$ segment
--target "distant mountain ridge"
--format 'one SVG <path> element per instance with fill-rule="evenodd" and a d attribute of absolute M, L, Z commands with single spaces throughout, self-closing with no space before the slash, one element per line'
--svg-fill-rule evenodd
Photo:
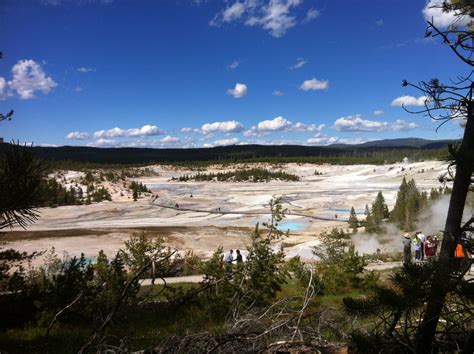
<path fill-rule="evenodd" d="M 346 144 L 336 144 L 330 145 L 331 147 L 358 148 L 369 148 L 376 147 L 381 148 L 385 147 L 396 148 L 416 148 L 427 149 L 440 148 L 448 145 L 455 142 L 455 140 L 431 140 L 419 138 L 409 137 L 411 138 L 405 138 L 387 139 L 371 141 L 359 144 L 354 145 Z"/>
<path fill-rule="evenodd" d="M 42 147 L 38 146 L 32 147 L 38 156 L 46 160 L 102 164 L 143 164 L 193 162 L 221 162 L 270 161 L 317 162 L 330 162 L 337 163 L 343 160 L 347 163 L 381 163 L 387 161 L 400 161 L 403 157 L 424 158 L 441 158 L 445 147 L 455 140 L 430 140 L 415 138 L 407 138 L 403 139 L 390 139 L 368 142 L 356 145 L 340 144 L 325 146 L 281 145 L 236 145 L 207 148 L 172 148 L 168 149 L 123 147 L 111 148 L 104 148 L 80 146 Z"/>

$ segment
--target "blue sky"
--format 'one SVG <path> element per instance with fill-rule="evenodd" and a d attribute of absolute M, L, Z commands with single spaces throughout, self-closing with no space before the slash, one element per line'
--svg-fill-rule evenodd
<path fill-rule="evenodd" d="M 3 0 L 0 5 L 0 41 L 3 58 L 0 62 L 0 113 L 15 109 L 14 120 L 0 123 L 0 136 L 41 145 L 189 147 L 252 143 L 322 145 L 333 143 L 354 143 L 387 138 L 416 137 L 431 139 L 458 138 L 462 132 L 456 124 L 449 124 L 435 132 L 436 125 L 426 117 L 406 113 L 400 105 L 404 103 L 414 110 L 425 100 L 417 90 L 401 87 L 402 78 L 414 82 L 435 77 L 446 80 L 468 71 L 442 43 L 424 38 L 426 0 L 225 0 Z M 449 14 L 434 13 L 435 20 L 443 25 Z"/>

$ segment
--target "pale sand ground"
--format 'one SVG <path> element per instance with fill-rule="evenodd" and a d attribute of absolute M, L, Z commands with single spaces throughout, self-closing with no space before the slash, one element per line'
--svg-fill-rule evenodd
<path fill-rule="evenodd" d="M 419 188 L 429 191 L 432 187 L 439 187 L 438 176 L 446 171 L 447 164 L 438 160 L 408 164 L 402 163 L 382 166 L 366 165 L 340 166 L 299 164 L 287 164 L 280 166 L 287 172 L 297 174 L 302 179 L 298 182 L 273 181 L 266 183 L 198 182 L 177 182 L 169 179 L 186 174 L 194 174 L 198 172 L 166 166 L 152 166 L 159 176 L 135 179 L 146 184 L 158 197 L 156 203 L 171 205 L 177 203 L 182 207 L 191 209 L 242 212 L 268 212 L 268 202 L 274 196 L 283 196 L 284 206 L 293 212 L 316 216 L 333 218 L 338 213 L 338 220 L 324 221 L 289 215 L 287 221 L 301 221 L 306 227 L 304 231 L 296 231 L 284 241 L 287 254 L 293 256 L 298 254 L 305 258 L 311 258 L 310 247 L 317 244 L 317 235 L 323 230 L 329 230 L 334 227 L 348 227 L 343 220 L 349 215 L 344 212 L 327 210 L 331 208 L 363 210 L 366 204 L 371 204 L 379 190 L 383 193 L 389 208 L 393 206 L 402 177 L 415 180 Z M 120 196 L 120 188 L 115 188 L 116 192 L 112 194 L 113 202 L 103 202 L 98 204 L 41 209 L 41 218 L 27 229 L 33 233 L 24 234 L 19 241 L 15 241 L 15 231 L 0 237 L 0 241 L 8 242 L 3 246 L 25 251 L 30 251 L 55 247 L 60 254 L 64 251 L 77 255 L 84 252 L 87 257 L 94 257 L 101 248 L 110 256 L 123 246 L 123 242 L 139 227 L 156 227 L 153 232 L 146 231 L 152 236 L 160 234 L 159 227 L 166 227 L 166 243 L 183 251 L 193 249 L 198 255 L 209 256 L 220 244 L 226 248 L 245 248 L 249 241 L 247 236 L 256 223 L 269 220 L 267 215 L 224 215 L 172 210 L 150 204 L 151 197 L 144 197 L 134 203 L 127 194 Z M 87 229 L 78 236 L 61 237 L 62 230 Z M 78 174 L 69 170 L 65 176 L 72 181 Z M 206 171 L 225 171 L 221 166 L 212 166 Z M 47 232 L 36 234 L 32 231 L 49 231 L 54 232 L 54 237 L 49 237 Z M 243 165 L 233 165 L 232 169 L 245 167 Z M 315 170 L 324 174 L 314 176 Z M 267 168 L 272 166 L 257 164 Z M 103 230 L 98 232 L 93 229 Z"/>

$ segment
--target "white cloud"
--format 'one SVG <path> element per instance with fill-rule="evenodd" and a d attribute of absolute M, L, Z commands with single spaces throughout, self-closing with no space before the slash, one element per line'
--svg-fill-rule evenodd
<path fill-rule="evenodd" d="M 307 62 L 307 61 L 302 58 L 298 58 L 296 62 L 296 63 L 289 67 L 290 69 L 295 70 L 293 69 L 298 69 L 304 66 Z"/>
<path fill-rule="evenodd" d="M 272 120 L 266 120 L 262 121 L 257 124 L 256 129 L 260 132 L 269 132 L 285 130 L 285 129 L 290 127 L 291 126 L 291 122 L 281 116 L 280 116 L 278 117 L 277 117 Z"/>
<path fill-rule="evenodd" d="M 273 96 L 279 96 L 279 97 L 284 95 L 284 93 L 282 91 L 278 90 L 274 90 L 272 93 Z"/>
<path fill-rule="evenodd" d="M 237 138 L 231 138 L 227 139 L 222 139 L 214 141 L 212 144 L 207 143 L 202 145 L 205 147 L 223 146 L 234 145 L 235 145 L 239 143 L 239 139 Z"/>
<path fill-rule="evenodd" d="M 162 143 L 175 143 L 180 141 L 180 138 L 168 135 L 159 140 Z"/>
<path fill-rule="evenodd" d="M 243 133 L 245 137 L 252 137 L 262 135 L 266 135 L 270 133 L 282 131 L 293 132 L 320 132 L 327 126 L 324 124 L 317 125 L 315 124 L 305 124 L 301 122 L 294 123 L 281 116 L 279 116 L 271 120 L 266 120 L 259 122 L 259 123 Z"/>
<path fill-rule="evenodd" d="M 9 88 L 17 93 L 21 99 L 30 99 L 35 98 L 35 92 L 39 91 L 47 95 L 51 90 L 57 86 L 57 84 L 51 77 L 47 77 L 40 65 L 32 59 L 29 60 L 20 60 L 12 67 L 12 80 L 8 82 Z"/>
<path fill-rule="evenodd" d="M 314 78 L 313 79 L 304 81 L 300 86 L 300 90 L 306 91 L 313 90 L 323 90 L 328 88 L 330 83 L 326 80 L 321 81 Z"/>
<path fill-rule="evenodd" d="M 185 128 L 181 128 L 180 131 L 182 132 L 189 133 L 187 132 L 191 132 L 195 129 L 188 127 L 183 127 Z"/>
<path fill-rule="evenodd" d="M 114 140 L 110 139 L 105 139 L 101 138 L 94 142 L 87 144 L 87 146 L 100 147 L 114 147 L 119 146 L 118 142 Z"/>
<path fill-rule="evenodd" d="M 247 85 L 240 83 L 236 83 L 235 88 L 233 89 L 229 89 L 227 90 L 227 94 L 232 96 L 235 98 L 240 98 L 244 97 L 247 93 Z"/>
<path fill-rule="evenodd" d="M 82 132 L 77 131 L 73 132 L 70 132 L 70 133 L 66 135 L 66 139 L 75 140 L 82 140 L 87 139 L 90 137 L 90 133 L 86 132 Z"/>
<path fill-rule="evenodd" d="M 6 78 L 0 77 L 0 98 L 1 100 L 6 94 L 7 83 L 5 79 Z"/>
<path fill-rule="evenodd" d="M 391 102 L 391 106 L 424 106 L 426 101 L 428 100 L 428 96 L 421 96 L 417 98 L 412 96 L 401 96 L 395 99 Z"/>
<path fill-rule="evenodd" d="M 83 88 L 79 86 L 76 86 L 74 89 L 75 92 L 82 92 L 83 90 Z"/>
<path fill-rule="evenodd" d="M 337 137 L 332 137 L 325 135 L 320 134 L 316 134 L 315 136 L 310 138 L 306 140 L 306 143 L 312 145 L 329 145 L 338 142 L 339 138 Z"/>
<path fill-rule="evenodd" d="M 154 125 L 144 125 L 143 127 L 139 128 L 128 129 L 126 132 L 127 137 L 128 136 L 152 136 L 159 135 L 163 134 L 163 132 L 158 126 Z"/>
<path fill-rule="evenodd" d="M 83 73 L 94 72 L 97 70 L 94 68 L 84 67 L 81 67 L 77 68 L 77 71 Z"/>
<path fill-rule="evenodd" d="M 306 24 L 307 23 L 308 23 L 314 19 L 316 19 L 320 14 L 321 13 L 317 10 L 313 8 L 312 8 L 307 11 L 306 16 L 303 20 L 302 22 Z"/>
<path fill-rule="evenodd" d="M 131 137 L 150 136 L 159 135 L 163 134 L 163 130 L 161 130 L 158 126 L 154 125 L 145 125 L 144 127 L 138 128 L 127 129 L 127 130 L 120 128 L 116 127 L 108 130 L 103 130 L 97 131 L 93 134 L 95 138 L 101 138 L 124 137 Z"/>
<path fill-rule="evenodd" d="M 208 24 L 212 26 L 220 26 L 225 23 L 240 22 L 247 26 L 259 26 L 268 31 L 273 36 L 278 38 L 284 35 L 288 30 L 296 25 L 298 21 L 295 12 L 295 8 L 302 4 L 303 0 L 239 0 L 234 2 L 223 10 L 215 15 L 213 19 Z M 306 23 L 320 15 L 318 11 L 314 9 L 309 9 L 306 13 L 305 17 L 301 22 Z"/>
<path fill-rule="evenodd" d="M 369 141 L 368 139 L 362 138 L 342 138 L 333 136 L 329 136 L 320 134 L 316 134 L 315 136 L 306 140 L 306 143 L 310 145 L 316 145 L 323 146 L 335 144 L 337 143 L 342 144 L 360 144 Z"/>
<path fill-rule="evenodd" d="M 216 132 L 230 133 L 234 133 L 242 131 L 244 127 L 240 122 L 233 120 L 232 121 L 228 121 L 209 123 L 202 125 L 201 130 L 203 132 L 207 134 L 209 133 Z"/>
<path fill-rule="evenodd" d="M 466 26 L 473 20 L 468 16 L 455 16 L 460 13 L 456 11 L 444 12 L 443 9 L 443 2 L 446 0 L 429 0 L 426 4 L 422 11 L 423 14 L 426 21 L 433 21 L 434 25 L 440 27 L 448 27 L 453 24 L 462 26 Z"/>
<path fill-rule="evenodd" d="M 293 132 L 294 131 L 309 132 L 320 132 L 327 126 L 324 124 L 317 125 L 313 124 L 307 125 L 300 122 L 296 122 L 292 127 Z"/>
<path fill-rule="evenodd" d="M 412 123 L 401 120 L 397 120 L 395 123 L 376 121 L 367 120 L 362 118 L 361 115 L 342 117 L 336 120 L 334 124 L 334 128 L 338 131 L 372 132 L 395 131 L 411 130 L 418 127 L 417 123 Z"/>
<path fill-rule="evenodd" d="M 242 17 L 246 9 L 244 4 L 238 1 L 233 4 L 225 9 L 222 13 L 222 21 L 225 22 L 231 22 Z"/>
<path fill-rule="evenodd" d="M 384 22 L 382 19 L 378 19 L 380 20 L 375 21 L 375 24 L 380 27 L 381 26 L 383 26 Z"/>
<path fill-rule="evenodd" d="M 234 60 L 232 63 L 227 66 L 229 68 L 227 69 L 234 70 L 239 67 L 240 63 L 238 60 Z"/>
<path fill-rule="evenodd" d="M 380 117 L 384 115 L 384 111 L 382 110 L 376 110 L 373 112 L 373 116 L 378 117 Z"/>

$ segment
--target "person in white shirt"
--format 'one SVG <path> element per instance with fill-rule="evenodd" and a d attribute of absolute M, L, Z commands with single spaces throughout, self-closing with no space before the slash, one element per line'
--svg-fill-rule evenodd
<path fill-rule="evenodd" d="M 226 252 L 224 256 L 225 268 L 226 273 L 230 273 L 232 270 L 232 262 L 234 261 L 233 256 L 233 250 L 231 249 L 227 252 Z"/>
<path fill-rule="evenodd" d="M 424 245 L 426 240 L 426 236 L 423 234 L 421 230 L 419 231 L 417 231 L 417 236 L 419 239 L 421 243 L 421 260 L 424 260 Z"/>

